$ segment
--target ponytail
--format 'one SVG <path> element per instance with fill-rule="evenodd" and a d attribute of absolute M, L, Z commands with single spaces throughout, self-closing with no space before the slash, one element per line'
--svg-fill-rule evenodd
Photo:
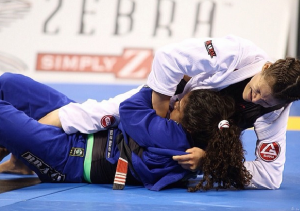
<path fill-rule="evenodd" d="M 202 169 L 203 173 L 203 177 L 198 184 L 194 187 L 189 188 L 189 192 L 194 192 L 200 190 L 208 190 L 214 187 L 214 184 L 217 184 L 217 189 L 227 189 L 233 187 L 237 189 L 244 189 L 245 185 L 249 184 L 250 180 L 252 176 L 245 167 L 244 164 L 245 160 L 243 147 L 240 139 L 241 129 L 234 125 L 229 126 L 231 127 L 217 131 L 215 136 L 209 141 L 206 150 L 206 154 L 203 160 L 203 165 Z"/>
<path fill-rule="evenodd" d="M 241 133 L 241 129 L 229 118 L 235 113 L 235 103 L 233 99 L 227 96 L 222 96 L 218 93 L 207 90 L 195 90 L 188 94 L 188 98 L 184 108 L 184 115 L 181 121 L 182 126 L 187 129 L 190 133 L 195 146 L 205 150 L 206 154 L 202 161 L 203 165 L 203 178 L 196 187 L 189 188 L 189 191 L 206 190 L 213 188 L 215 183 L 217 183 L 219 188 L 229 188 L 233 187 L 239 189 L 243 189 L 245 185 L 249 184 L 251 177 L 251 175 L 244 166 L 245 158 L 242 143 L 240 139 Z"/>

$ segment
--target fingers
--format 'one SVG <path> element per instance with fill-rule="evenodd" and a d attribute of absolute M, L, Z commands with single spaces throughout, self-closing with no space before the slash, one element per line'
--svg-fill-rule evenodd
<path fill-rule="evenodd" d="M 205 151 L 199 148 L 195 147 L 187 150 L 185 151 L 190 154 L 177 156 L 173 156 L 173 160 L 177 161 L 179 165 L 183 166 L 181 167 L 183 168 L 192 171 L 196 171 L 201 168 L 201 163 L 202 159 L 205 155 Z"/>
<path fill-rule="evenodd" d="M 191 155 L 189 154 L 185 155 L 173 156 L 173 160 L 180 162 L 182 162 L 187 161 L 191 159 Z"/>
<path fill-rule="evenodd" d="M 181 165 L 182 168 L 193 172 L 197 170 L 191 167 L 193 166 L 186 164 L 188 165 Z"/>
<path fill-rule="evenodd" d="M 173 160 L 177 161 L 179 165 L 181 165 L 182 168 L 192 171 L 196 171 L 197 169 L 197 163 L 195 163 L 193 158 L 195 157 L 191 154 L 186 154 L 188 155 L 174 156 L 173 155 Z"/>

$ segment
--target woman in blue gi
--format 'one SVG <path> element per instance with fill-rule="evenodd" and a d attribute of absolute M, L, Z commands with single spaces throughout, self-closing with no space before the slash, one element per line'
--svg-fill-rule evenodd
<path fill-rule="evenodd" d="M 240 130 L 230 118 L 235 109 L 231 98 L 221 96 L 213 92 L 200 90 L 189 93 L 181 100 L 176 103 L 169 119 L 159 117 L 152 107 L 152 90 L 148 87 L 140 87 L 137 93 L 130 93 L 131 97 L 120 104 L 120 116 L 115 116 L 110 113 L 100 118 L 100 124 L 106 130 L 91 134 L 79 133 L 67 134 L 61 128 L 37 122 L 49 112 L 73 102 L 62 94 L 25 76 L 6 73 L 0 77 L 1 98 L 0 103 L 0 145 L 20 159 L 45 182 L 73 182 L 114 183 L 114 189 L 123 189 L 126 180 L 129 184 L 141 184 L 151 190 L 159 190 L 173 184 L 195 175 L 190 171 L 183 169 L 171 156 L 184 154 L 187 149 L 193 147 L 198 147 L 206 150 L 206 155 L 203 161 L 203 179 L 197 187 L 204 190 L 212 188 L 214 183 L 217 183 L 219 188 L 228 188 L 233 187 L 241 189 L 250 182 L 251 176 L 244 166 L 244 153 L 240 137 Z M 112 126 L 118 117 L 120 121 L 117 128 Z M 224 150 L 225 146 L 231 150 Z M 90 118 L 85 121 L 94 121 Z"/>

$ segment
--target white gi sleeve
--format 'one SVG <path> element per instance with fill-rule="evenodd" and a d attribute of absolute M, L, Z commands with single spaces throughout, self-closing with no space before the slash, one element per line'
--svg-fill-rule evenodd
<path fill-rule="evenodd" d="M 188 82 L 194 85 L 190 84 L 191 88 L 202 86 L 204 89 L 206 85 L 212 86 L 226 79 L 233 71 L 257 62 L 263 60 L 265 61 L 269 59 L 268 55 L 261 49 L 248 40 L 232 35 L 220 38 L 197 38 L 187 39 L 181 42 L 168 45 L 157 50 L 155 54 L 152 66 L 152 70 L 148 76 L 147 85 L 157 92 L 169 96 L 173 96 L 178 84 L 185 74 L 193 78 Z"/>
<path fill-rule="evenodd" d="M 137 88 L 116 96 L 113 98 L 99 102 L 95 100 L 89 99 L 82 103 L 71 103 L 60 108 L 59 111 L 59 118 L 61 122 L 63 130 L 68 134 L 79 132 L 87 134 L 94 133 L 101 130 L 106 130 L 108 127 L 117 126 L 119 122 L 119 107 L 120 103 L 127 99 L 140 90 L 143 86 L 142 85 Z"/>
<path fill-rule="evenodd" d="M 253 177 L 250 184 L 248 188 L 261 189 L 276 189 L 280 187 L 282 180 L 284 168 L 286 149 L 286 134 L 288 117 L 291 104 L 284 109 L 283 108 L 270 113 L 268 113 L 257 119 L 254 125 L 254 128 L 258 139 L 256 146 L 256 157 L 255 161 L 246 161 L 244 165 L 249 170 Z"/>

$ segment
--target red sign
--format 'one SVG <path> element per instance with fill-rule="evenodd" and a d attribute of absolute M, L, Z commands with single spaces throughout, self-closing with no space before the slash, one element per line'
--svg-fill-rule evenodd
<path fill-rule="evenodd" d="M 146 78 L 149 74 L 151 70 L 151 66 L 153 58 L 153 50 L 149 49 L 125 49 L 122 55 L 118 56 L 102 55 L 92 55 L 70 54 L 37 53 L 37 60 L 36 69 L 39 71 L 46 71 L 79 72 L 87 72 L 110 73 L 114 73 L 117 78 L 127 78 L 142 79 Z"/>

